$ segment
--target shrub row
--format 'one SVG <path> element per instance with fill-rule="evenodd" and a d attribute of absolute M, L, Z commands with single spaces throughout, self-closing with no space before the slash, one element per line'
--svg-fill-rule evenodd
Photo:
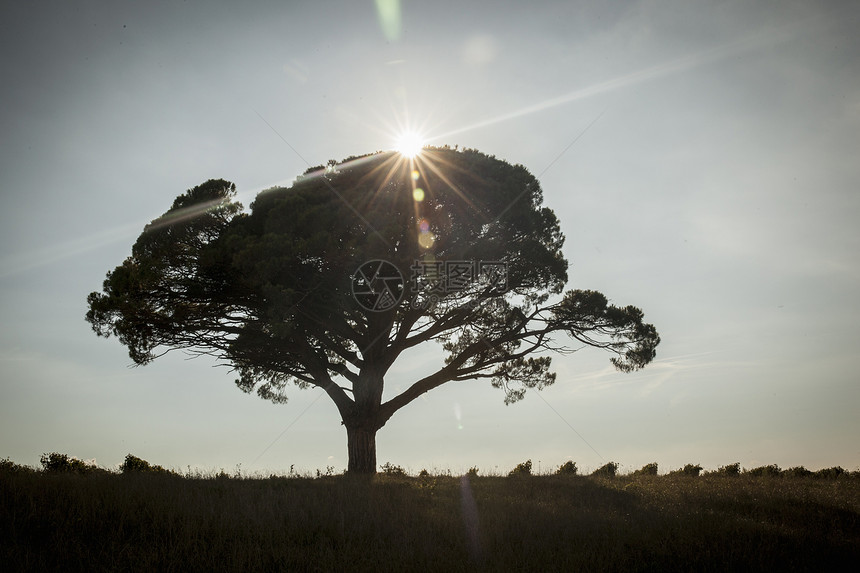
<path fill-rule="evenodd" d="M 769 465 L 746 469 L 736 462 L 702 474 L 703 468 L 698 464 L 687 464 L 681 468 L 667 472 L 669 476 L 697 477 L 701 475 L 730 477 L 744 475 L 755 477 L 778 478 L 784 477 L 795 478 L 835 479 L 842 478 L 860 478 L 860 470 L 851 472 L 839 466 L 812 471 L 800 466 L 782 469 L 777 465 Z M 111 471 L 65 454 L 54 452 L 41 455 L 40 461 L 43 473 L 107 474 Z M 124 474 L 141 473 L 171 475 L 179 475 L 159 465 L 155 465 L 129 453 L 118 469 Z M 6 458 L 0 460 L 0 474 L 33 473 L 38 471 L 30 467 L 17 464 Z M 609 462 L 595 470 L 589 475 L 597 477 L 610 478 L 617 477 L 618 463 Z M 389 463 L 381 465 L 381 474 L 394 477 L 408 477 L 408 473 L 403 467 Z M 533 467 L 530 459 L 517 465 L 508 473 L 509 477 L 531 476 Z M 579 475 L 579 469 L 574 461 L 565 461 L 552 474 L 570 476 Z M 658 476 L 658 463 L 652 462 L 633 472 L 631 476 Z M 334 467 L 328 466 L 324 474 L 317 469 L 316 477 L 321 477 L 334 475 Z M 478 467 L 471 467 L 467 473 L 470 477 L 476 477 L 479 471 Z M 419 473 L 419 477 L 429 477 L 429 472 L 425 468 Z M 230 477 L 222 471 L 215 477 Z M 290 476 L 298 477 L 291 467 Z"/>
<path fill-rule="evenodd" d="M 701 464 L 687 464 L 681 468 L 667 472 L 669 476 L 678 476 L 697 477 L 701 475 L 730 477 L 744 475 L 756 477 L 810 477 L 820 479 L 836 479 L 842 477 L 860 478 L 860 470 L 851 472 L 839 466 L 812 471 L 800 466 L 792 467 L 784 470 L 775 465 L 762 466 L 750 469 L 742 469 L 739 462 L 720 467 L 716 470 L 703 472 Z M 618 464 L 614 462 L 610 462 L 595 470 L 589 475 L 597 477 L 606 477 L 611 478 L 617 476 Z M 635 477 L 642 476 L 658 476 L 658 466 L 657 462 L 652 462 L 629 474 Z M 531 475 L 532 465 L 531 459 L 519 464 L 509 472 L 508 477 Z M 575 462 L 567 461 L 554 471 L 554 475 L 578 475 L 578 469 Z M 467 472 L 472 476 L 477 475 L 478 469 L 474 467 Z"/>
<path fill-rule="evenodd" d="M 43 467 L 44 472 L 51 473 L 70 473 L 83 474 L 106 473 L 108 471 L 93 464 L 89 464 L 77 458 L 55 452 L 43 454 L 40 458 L 40 462 Z"/>
<path fill-rule="evenodd" d="M 114 473 L 93 463 L 88 463 L 73 456 L 56 452 L 42 454 L 40 458 L 43 473 L 56 474 L 108 474 Z M 140 473 L 173 474 L 175 473 L 158 465 L 154 465 L 129 453 L 118 469 L 123 473 Z M 36 473 L 35 469 L 12 462 L 9 458 L 0 459 L 0 473 L 10 474 L 27 473 Z"/>

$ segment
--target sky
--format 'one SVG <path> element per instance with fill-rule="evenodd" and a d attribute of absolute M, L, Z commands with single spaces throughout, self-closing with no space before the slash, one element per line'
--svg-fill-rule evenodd
<path fill-rule="evenodd" d="M 172 469 L 260 474 L 346 469 L 346 433 L 334 406 L 320 389 L 292 389 L 288 405 L 275 405 L 237 390 L 230 367 L 176 353 L 136 368 L 118 340 L 98 338 L 84 319 L 87 297 L 125 257 L 145 224 L 167 211 L 176 195 L 213 177 L 234 181 L 246 207 L 260 190 L 290 183 L 310 166 L 391 147 L 404 129 L 418 130 L 429 144 L 474 148 L 529 169 L 541 182 L 545 203 L 561 220 L 571 288 L 600 290 L 615 304 L 638 306 L 662 336 L 656 360 L 642 371 L 625 375 L 612 369 L 608 353 L 588 348 L 552 360 L 557 383 L 508 407 L 486 380 L 447 383 L 398 412 L 377 434 L 378 460 L 418 471 L 505 473 L 528 458 L 543 473 L 571 459 L 585 472 L 614 460 L 626 472 L 656 461 L 662 473 L 695 462 L 710 470 L 728 464 L 860 468 L 860 160 L 860 4 L 849 1 L 434 2 L 370 0 L 358 2 L 5 2 L 0 9 L 0 146 L 0 457 L 38 467 L 40 454 L 57 451 L 113 468 L 129 453 Z M 397 361 L 386 379 L 386 399 L 442 364 L 437 347 L 418 347 Z"/>

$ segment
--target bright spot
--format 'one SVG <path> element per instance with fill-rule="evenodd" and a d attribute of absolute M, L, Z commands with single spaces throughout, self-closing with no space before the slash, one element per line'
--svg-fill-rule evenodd
<path fill-rule="evenodd" d="M 416 188 L 413 192 L 413 199 L 417 202 L 421 202 L 424 200 L 425 194 L 422 188 Z"/>
<path fill-rule="evenodd" d="M 429 222 L 425 219 L 421 219 L 418 224 L 419 228 L 422 233 L 428 232 L 429 230 Z"/>
<path fill-rule="evenodd" d="M 413 131 L 404 131 L 397 139 L 395 146 L 395 150 L 402 155 L 408 158 L 414 158 L 420 153 L 424 145 L 424 141 L 420 134 Z"/>
<path fill-rule="evenodd" d="M 419 234 L 418 241 L 419 244 L 422 248 L 427 249 L 431 248 L 435 242 L 435 238 L 432 232 L 426 231 L 428 232 L 422 232 Z"/>
<path fill-rule="evenodd" d="M 420 175 L 420 174 L 417 170 L 413 170 L 411 174 L 412 179 L 413 181 L 417 181 L 419 179 Z"/>

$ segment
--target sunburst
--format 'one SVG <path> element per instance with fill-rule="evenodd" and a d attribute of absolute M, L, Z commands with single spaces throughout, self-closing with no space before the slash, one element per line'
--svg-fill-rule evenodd
<path fill-rule="evenodd" d="M 397 136 L 395 143 L 395 151 L 406 158 L 413 159 L 417 157 L 421 152 L 425 145 L 425 138 L 419 132 L 412 130 L 405 130 Z"/>

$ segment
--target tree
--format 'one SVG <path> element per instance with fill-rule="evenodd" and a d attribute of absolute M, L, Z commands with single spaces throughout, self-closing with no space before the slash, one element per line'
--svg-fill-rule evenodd
<path fill-rule="evenodd" d="M 337 407 L 347 434 L 350 473 L 376 472 L 376 433 L 399 409 L 445 382 L 485 378 L 503 391 L 508 404 L 522 399 L 528 388 L 542 389 L 555 381 L 547 351 L 572 351 L 554 340 L 558 334 L 568 334 L 577 344 L 603 348 L 613 353 L 612 362 L 621 372 L 642 368 L 654 358 L 659 336 L 638 308 L 612 306 L 603 294 L 589 290 L 564 290 L 568 265 L 561 251 L 564 239 L 556 214 L 543 206 L 540 183 L 524 168 L 472 150 L 443 148 L 428 148 L 412 161 L 395 153 L 375 153 L 310 169 L 288 188 L 275 188 L 259 193 L 247 214 L 236 200 L 233 183 L 213 179 L 178 196 L 169 211 L 146 226 L 126 261 L 108 274 L 101 291 L 89 294 L 87 319 L 100 336 L 117 336 L 138 366 L 174 349 L 211 355 L 238 371 L 238 388 L 277 403 L 285 402 L 287 385 L 322 388 Z M 429 341 L 440 343 L 447 356 L 438 370 L 416 380 L 400 394 L 383 402 L 384 375 L 404 351 Z"/>

